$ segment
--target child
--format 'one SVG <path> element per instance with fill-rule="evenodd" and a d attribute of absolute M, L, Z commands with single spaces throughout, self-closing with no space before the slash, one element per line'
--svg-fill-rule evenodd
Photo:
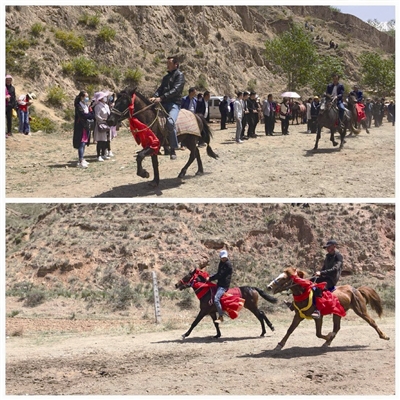
<path fill-rule="evenodd" d="M 29 107 L 32 103 L 32 100 L 36 97 L 33 93 L 29 93 L 25 95 L 21 95 L 18 99 L 18 107 L 19 129 L 19 133 L 22 133 L 26 135 L 30 135 L 29 111 Z"/>

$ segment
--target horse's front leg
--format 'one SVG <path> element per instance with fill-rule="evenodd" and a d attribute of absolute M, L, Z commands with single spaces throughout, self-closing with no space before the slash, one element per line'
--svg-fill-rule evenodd
<path fill-rule="evenodd" d="M 137 160 L 137 175 L 143 178 L 149 178 L 149 173 L 142 167 L 142 163 L 145 157 L 153 154 L 153 149 L 152 149 L 148 147 L 138 152 L 136 160 Z"/>
<path fill-rule="evenodd" d="M 151 186 L 156 187 L 159 185 L 160 178 L 159 175 L 159 169 L 158 156 L 154 154 L 151 156 L 153 169 L 154 174 L 154 178 L 152 182 L 150 184 Z"/>
<path fill-rule="evenodd" d="M 316 141 L 315 143 L 314 150 L 317 150 L 318 148 L 318 144 L 321 137 L 321 133 L 322 127 L 318 126 L 317 127 Z"/>
<path fill-rule="evenodd" d="M 289 337 L 297 327 L 303 319 L 304 318 L 301 318 L 297 312 L 296 313 L 290 326 L 287 331 L 286 335 L 283 338 L 278 344 L 274 350 L 281 350 L 285 345 Z"/>
<path fill-rule="evenodd" d="M 189 336 L 192 331 L 198 324 L 207 314 L 204 310 L 200 310 L 199 314 L 197 316 L 191 325 L 189 329 L 186 333 L 182 335 L 182 339 L 184 339 Z"/>
<path fill-rule="evenodd" d="M 335 141 L 334 135 L 335 131 L 335 129 L 331 129 L 331 131 L 330 142 L 331 140 L 334 147 L 338 145 L 339 143 Z"/>

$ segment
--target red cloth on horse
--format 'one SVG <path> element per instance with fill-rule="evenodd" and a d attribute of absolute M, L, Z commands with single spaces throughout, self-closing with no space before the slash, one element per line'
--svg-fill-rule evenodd
<path fill-rule="evenodd" d="M 364 119 L 366 119 L 365 108 L 365 106 L 364 105 L 360 103 L 356 103 L 357 118 L 357 122 L 359 123 Z"/>
<path fill-rule="evenodd" d="M 325 290 L 322 293 L 322 297 L 315 297 L 315 304 L 316 308 L 320 311 L 321 315 L 325 315 L 334 314 L 345 318 L 346 313 L 343 307 L 340 303 L 338 298 L 329 291 Z M 297 296 L 293 296 L 295 301 L 302 301 L 308 298 L 310 291 L 313 287 L 317 287 L 321 289 L 325 288 L 325 283 L 314 283 L 309 280 L 300 278 L 296 275 L 291 275 L 291 278 L 295 284 L 298 284 L 306 289 L 301 295 Z"/>
<path fill-rule="evenodd" d="M 239 288 L 231 288 L 220 298 L 222 310 L 228 314 L 231 319 L 237 318 L 239 314 L 239 311 L 243 308 L 245 301 L 241 296 L 241 292 Z M 200 300 L 208 291 L 211 291 L 212 299 L 215 294 L 216 284 L 211 282 L 193 282 L 193 288 L 197 296 Z M 203 278 L 208 276 L 208 274 L 202 273 Z"/>
<path fill-rule="evenodd" d="M 133 116 L 129 118 L 130 125 L 130 129 L 133 136 L 137 143 L 141 145 L 144 148 L 149 148 L 153 149 L 154 155 L 157 155 L 160 149 L 160 141 L 151 129 L 146 125 Z M 134 109 L 134 100 L 136 96 L 135 93 L 132 97 L 132 102 L 129 107 L 130 115 L 133 115 Z"/>

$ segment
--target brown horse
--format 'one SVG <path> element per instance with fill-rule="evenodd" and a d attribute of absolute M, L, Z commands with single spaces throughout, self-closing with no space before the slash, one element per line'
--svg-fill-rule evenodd
<path fill-rule="evenodd" d="M 292 126 L 294 123 L 295 118 L 296 120 L 296 125 L 300 124 L 298 120 L 300 117 L 300 121 L 301 125 L 303 123 L 306 116 L 306 106 L 298 101 L 294 101 L 291 108 L 291 112 Z"/>
<path fill-rule="evenodd" d="M 107 124 L 111 126 L 115 126 L 123 120 L 131 117 L 129 107 L 134 100 L 134 116 L 141 122 L 151 128 L 164 148 L 168 145 L 167 130 L 165 124 L 166 114 L 161 105 L 157 105 L 152 103 L 135 89 L 126 89 L 118 93 L 116 101 L 107 120 Z M 187 124 L 190 128 L 181 133 L 178 132 L 178 139 L 190 152 L 189 160 L 179 173 L 178 178 L 183 178 L 189 167 L 196 158 L 198 166 L 196 175 L 200 175 L 204 172 L 199 150 L 197 144 L 201 138 L 207 146 L 207 155 L 215 159 L 219 156 L 214 153 L 210 146 L 210 141 L 212 134 L 207 122 L 203 116 L 199 114 L 194 114 L 189 112 L 190 124 Z M 142 166 L 142 162 L 145 157 L 151 155 L 154 177 L 151 186 L 158 186 L 159 182 L 158 155 L 153 152 L 150 148 L 145 148 L 137 153 L 137 175 L 143 178 L 149 178 L 149 174 Z"/>
<path fill-rule="evenodd" d="M 357 107 L 357 100 L 355 96 L 353 95 L 349 95 L 348 98 L 347 104 L 349 111 L 350 109 L 352 114 L 353 124 L 358 128 L 363 127 L 361 128 L 365 129 L 366 133 L 369 134 L 369 128 L 368 130 L 367 120 L 366 116 L 359 121 L 358 122 Z"/>
<path fill-rule="evenodd" d="M 214 295 L 213 290 L 214 284 L 206 284 L 210 286 L 204 289 L 204 285 L 200 285 L 196 286 L 196 283 L 205 282 L 207 277 L 209 276 L 205 270 L 195 269 L 182 278 L 175 286 L 176 288 L 181 290 L 192 287 L 200 301 L 200 310 L 197 316 L 186 333 L 182 335 L 183 339 L 189 336 L 192 331 L 205 316 L 209 315 L 212 319 L 217 332 L 215 338 L 219 338 L 221 335 L 219 324 L 215 323 L 217 316 L 217 310 L 213 300 Z M 271 303 L 276 303 L 277 299 L 270 295 L 255 287 L 244 286 L 232 289 L 240 290 L 240 296 L 244 301 L 244 307 L 253 313 L 260 322 L 262 328 L 262 332 L 260 336 L 264 336 L 266 332 L 264 321 L 273 332 L 274 328 L 272 324 L 268 319 L 263 311 L 258 308 L 258 303 L 259 295 Z M 224 295 L 221 299 L 221 305 L 223 306 Z"/>
<path fill-rule="evenodd" d="M 381 339 L 390 340 L 379 328 L 375 322 L 369 315 L 367 311 L 367 303 L 377 313 L 379 317 L 383 314 L 381 298 L 374 289 L 366 286 L 362 286 L 356 289 L 348 284 L 343 286 L 338 286 L 333 293 L 339 300 L 345 311 L 351 309 L 371 326 L 375 329 Z M 296 268 L 289 267 L 269 284 L 267 288 L 275 294 L 291 289 L 293 296 L 298 296 L 304 293 L 307 289 L 292 281 L 291 276 L 296 274 Z M 289 337 L 304 318 L 309 318 L 315 309 L 314 305 L 309 303 L 308 295 L 303 301 L 294 301 L 295 315 L 291 324 L 286 334 L 274 350 L 281 350 L 285 345 Z M 316 329 L 316 336 L 325 340 L 324 346 L 329 346 L 340 329 L 341 316 L 333 314 L 333 331 L 325 335 L 321 334 L 323 318 L 315 319 Z M 298 270 L 298 276 L 302 276 L 304 273 Z"/>

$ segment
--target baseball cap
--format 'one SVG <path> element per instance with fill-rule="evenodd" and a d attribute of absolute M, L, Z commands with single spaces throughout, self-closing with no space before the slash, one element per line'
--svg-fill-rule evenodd
<path fill-rule="evenodd" d="M 322 247 L 325 248 L 326 248 L 332 245 L 335 245 L 336 247 L 337 243 L 336 241 L 332 239 L 333 240 L 328 240 L 327 243 Z"/>
<path fill-rule="evenodd" d="M 221 252 L 220 250 L 220 258 L 227 258 L 228 256 L 228 252 L 226 250 L 222 250 Z"/>

